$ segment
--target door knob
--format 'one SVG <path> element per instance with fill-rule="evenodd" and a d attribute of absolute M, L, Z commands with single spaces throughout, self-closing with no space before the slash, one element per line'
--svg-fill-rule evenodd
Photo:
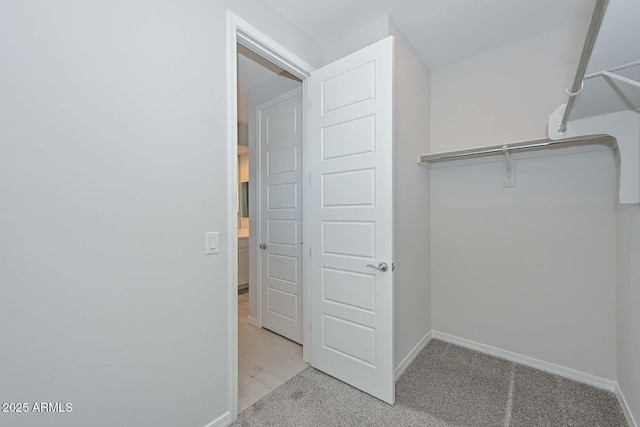
<path fill-rule="evenodd" d="M 267 245 L 263 243 L 262 242 L 259 246 L 259 248 L 265 250 L 267 247 Z"/>
<path fill-rule="evenodd" d="M 388 265 L 384 262 L 380 262 L 377 266 L 373 264 L 368 264 L 365 266 L 370 267 L 376 269 L 382 272 L 386 272 L 388 269 Z"/>

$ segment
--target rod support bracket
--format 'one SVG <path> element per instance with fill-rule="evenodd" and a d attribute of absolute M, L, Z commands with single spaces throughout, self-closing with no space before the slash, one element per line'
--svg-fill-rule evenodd
<path fill-rule="evenodd" d="M 504 164 L 503 183 L 503 187 L 515 187 L 515 168 L 514 170 L 515 163 L 512 158 L 510 151 L 509 146 L 505 144 L 501 147 L 504 154 L 504 158 L 505 162 Z"/>

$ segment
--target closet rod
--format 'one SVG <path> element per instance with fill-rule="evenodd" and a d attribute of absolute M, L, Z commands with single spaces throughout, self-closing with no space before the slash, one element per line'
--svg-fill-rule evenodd
<path fill-rule="evenodd" d="M 463 158 L 507 153 L 519 150 L 529 150 L 549 148 L 559 148 L 573 146 L 596 144 L 601 144 L 613 149 L 617 148 L 617 142 L 609 135 L 600 134 L 598 135 L 582 136 L 555 140 L 547 139 L 534 140 L 515 143 L 455 151 L 418 155 L 420 164 L 426 163 L 451 160 L 455 160 Z"/>
<path fill-rule="evenodd" d="M 587 66 L 591 57 L 597 36 L 607 8 L 609 0 L 597 0 L 587 34 L 579 62 L 571 91 L 563 117 L 559 127 L 566 129 L 566 124 L 568 120 L 569 114 L 574 104 L 576 95 L 580 92 L 583 86 L 583 81 Z"/>

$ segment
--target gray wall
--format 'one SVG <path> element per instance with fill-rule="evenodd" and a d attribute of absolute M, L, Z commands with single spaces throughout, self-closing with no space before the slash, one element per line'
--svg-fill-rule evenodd
<path fill-rule="evenodd" d="M 433 329 L 608 379 L 616 379 L 616 164 L 612 151 L 585 151 L 576 148 L 516 155 L 516 187 L 502 188 L 503 161 L 500 157 L 448 164 L 432 169 L 431 205 L 432 265 L 432 316 Z"/>
<path fill-rule="evenodd" d="M 432 88 L 432 151 L 442 151 L 512 142 L 546 137 L 548 116 L 568 99 L 564 89 L 572 84 L 588 25 L 586 21 L 579 24 L 570 24 L 485 53 L 446 67 L 433 70 Z"/>
<path fill-rule="evenodd" d="M 625 206 L 619 208 L 617 229 L 618 235 L 618 272 L 617 317 L 618 321 L 617 344 L 618 381 L 632 412 L 636 418 L 640 417 L 640 367 L 638 363 L 640 359 L 640 305 L 640 206 Z"/>
<path fill-rule="evenodd" d="M 296 28 L 258 0 L 123 1 L 95 2 L 85 1 L 3 0 L 0 5 L 0 332 L 0 402 L 73 402 L 72 414 L 0 414 L 0 424 L 15 426 L 203 426 L 228 411 L 227 284 L 228 266 L 227 235 L 227 173 L 226 8 L 230 8 L 310 63 L 319 65 L 323 51 Z M 220 231 L 222 245 L 220 255 L 203 255 L 204 231 Z"/>
<path fill-rule="evenodd" d="M 395 362 L 397 367 L 431 329 L 430 294 L 430 226 L 429 169 L 417 164 L 416 154 L 429 151 L 431 86 L 430 71 L 419 58 L 409 43 L 393 22 L 389 21 L 391 34 L 395 37 L 394 100 L 394 255 L 397 268 L 394 274 L 395 344 Z"/>
<path fill-rule="evenodd" d="M 617 346 L 618 380 L 621 389 L 636 420 L 640 422 L 640 366 L 638 362 L 640 358 L 640 297 L 640 205 L 623 205 L 618 207 L 617 218 Z M 637 139 L 640 144 L 640 114 L 636 131 Z"/>

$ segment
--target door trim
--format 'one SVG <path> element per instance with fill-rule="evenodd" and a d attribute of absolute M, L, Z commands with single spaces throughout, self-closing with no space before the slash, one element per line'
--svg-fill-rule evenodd
<path fill-rule="evenodd" d="M 302 80 L 303 92 L 303 217 L 303 240 L 305 244 L 303 255 L 303 293 L 304 297 L 303 310 L 304 325 L 303 330 L 303 359 L 310 363 L 311 336 L 309 327 L 310 323 L 309 272 L 309 250 L 310 246 L 308 181 L 306 177 L 310 176 L 308 155 L 309 129 L 309 77 L 314 68 L 309 64 L 232 12 L 227 11 L 227 53 L 226 57 L 227 69 L 227 157 L 228 161 L 227 186 L 227 268 L 228 315 L 227 319 L 228 373 L 229 413 L 231 422 L 238 417 L 238 377 L 237 274 L 238 269 L 237 250 L 237 187 L 238 181 L 237 154 L 237 42 L 264 57 Z M 253 254 L 256 248 L 250 248 Z"/>

